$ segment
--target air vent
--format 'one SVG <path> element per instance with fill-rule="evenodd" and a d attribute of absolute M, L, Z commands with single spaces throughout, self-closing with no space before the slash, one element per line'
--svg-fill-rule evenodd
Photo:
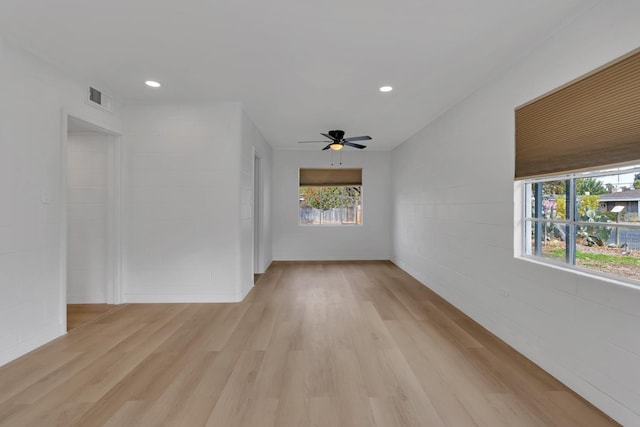
<path fill-rule="evenodd" d="M 89 91 L 89 100 L 100 105 L 102 105 L 102 92 L 90 86 Z"/>
<path fill-rule="evenodd" d="M 94 87 L 89 87 L 87 103 L 96 107 L 107 111 L 111 111 L 111 98 L 103 93 L 102 91 Z"/>

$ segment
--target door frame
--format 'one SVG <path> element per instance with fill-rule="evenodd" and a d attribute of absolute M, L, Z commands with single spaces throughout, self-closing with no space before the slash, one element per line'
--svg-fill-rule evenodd
<path fill-rule="evenodd" d="M 63 109 L 62 116 L 60 158 L 60 208 L 61 226 L 60 245 L 61 249 L 60 272 L 60 303 L 61 323 L 65 332 L 67 320 L 66 316 L 67 294 L 68 226 L 68 201 L 67 186 L 68 174 L 67 167 L 68 127 L 69 119 L 72 118 L 83 122 L 96 132 L 113 137 L 109 144 L 108 155 L 109 166 L 107 172 L 110 183 L 108 192 L 109 196 L 107 226 L 107 304 L 121 304 L 123 300 L 123 281 L 125 264 L 124 243 L 125 239 L 124 230 L 123 157 L 123 136 L 121 131 L 104 124 L 98 123 L 90 117 Z"/>
<path fill-rule="evenodd" d="M 264 157 L 253 146 L 252 167 L 253 186 L 252 215 L 252 240 L 253 262 L 252 264 L 253 274 L 260 274 L 264 273 L 263 258 L 264 260 L 264 237 L 263 232 L 264 228 L 263 201 L 264 194 L 263 163 Z"/>

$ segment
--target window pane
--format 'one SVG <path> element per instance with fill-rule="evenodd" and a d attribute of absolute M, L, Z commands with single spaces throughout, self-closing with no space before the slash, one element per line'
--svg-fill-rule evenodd
<path fill-rule="evenodd" d="M 566 180 L 556 180 L 554 181 L 546 181 L 542 183 L 542 187 L 543 195 L 553 198 L 557 195 L 562 195 L 566 194 Z"/>
<path fill-rule="evenodd" d="M 597 177 L 598 180 L 604 184 L 605 191 L 601 193 L 597 193 L 598 197 L 598 209 L 600 213 L 606 213 L 612 221 L 638 221 L 638 204 L 640 200 L 640 174 L 636 170 L 631 172 L 623 171 L 615 174 Z M 582 181 L 586 178 L 582 178 L 575 181 Z"/>
<path fill-rule="evenodd" d="M 576 239 L 576 265 L 585 268 L 629 279 L 640 280 L 640 229 L 613 226 L 609 226 L 578 227 Z"/>
<path fill-rule="evenodd" d="M 607 192 L 607 188 L 604 181 L 598 177 L 587 177 L 583 178 L 576 178 L 576 193 L 579 195 L 598 195 L 603 194 Z"/>
<path fill-rule="evenodd" d="M 362 213 L 361 200 L 361 186 L 300 186 L 299 197 L 299 223 L 308 225 L 325 224 L 339 225 L 340 224 L 361 224 Z"/>
<path fill-rule="evenodd" d="M 601 195 L 607 193 L 607 188 L 604 180 L 594 177 L 576 178 L 576 191 L 575 218 L 579 221 L 587 221 L 608 222 L 607 218 L 601 216 Z"/>
<path fill-rule="evenodd" d="M 552 222 L 544 222 L 542 226 L 543 233 L 542 252 L 542 256 L 548 258 L 557 259 L 560 261 L 566 261 L 566 224 L 559 224 Z"/>
<path fill-rule="evenodd" d="M 565 263 L 567 256 L 567 247 L 566 243 L 567 225 L 560 223 L 556 223 L 552 221 L 536 221 L 531 223 L 527 226 L 530 228 L 530 248 L 528 247 L 527 253 L 541 256 L 545 258 L 554 259 Z"/>
<path fill-rule="evenodd" d="M 531 203 L 530 210 L 530 216 L 534 218 L 557 219 L 566 219 L 566 181 L 562 180 L 556 181 L 548 181 L 530 184 Z"/>
<path fill-rule="evenodd" d="M 612 275 L 619 278 L 640 281 L 640 228 L 635 227 L 640 224 L 640 164 L 630 166 L 614 167 L 597 171 L 580 172 L 549 179 L 543 178 L 529 181 L 525 187 L 524 225 L 525 253 L 544 259 L 554 260 L 587 269 Z"/>

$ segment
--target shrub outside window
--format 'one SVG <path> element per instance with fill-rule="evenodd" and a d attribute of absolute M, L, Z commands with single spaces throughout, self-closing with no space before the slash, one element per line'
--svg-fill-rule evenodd
<path fill-rule="evenodd" d="M 546 262 L 559 263 L 598 274 L 610 276 L 640 285 L 640 221 L 639 217 L 640 191 L 640 165 L 627 167 L 577 173 L 553 177 L 538 178 L 525 181 L 524 224 L 524 253 Z"/>

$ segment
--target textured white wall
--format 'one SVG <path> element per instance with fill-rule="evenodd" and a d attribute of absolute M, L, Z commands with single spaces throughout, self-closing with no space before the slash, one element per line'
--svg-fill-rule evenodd
<path fill-rule="evenodd" d="M 61 145 L 63 108 L 78 117 L 115 129 L 120 127 L 119 116 L 101 111 L 85 104 L 86 87 L 63 76 L 57 70 L 19 48 L 0 39 L 0 195 L 2 201 L 0 211 L 0 366 L 66 332 L 64 304 L 66 289 L 64 273 L 66 262 L 62 245 L 66 207 L 62 203 L 61 167 L 63 156 Z"/>
<path fill-rule="evenodd" d="M 624 425 L 640 425 L 640 290 L 514 258 L 514 227 L 518 231 L 519 192 L 514 190 L 514 108 L 635 48 L 640 45 L 640 1 L 603 2 L 576 19 L 514 67 L 432 123 L 393 152 L 394 203 L 393 224 L 393 261 Z"/>
<path fill-rule="evenodd" d="M 160 302 L 236 301 L 239 292 L 240 214 L 240 125 L 241 111 L 238 103 L 221 104 L 129 106 L 124 109 L 125 144 L 128 149 L 127 184 L 127 270 L 125 284 L 125 301 Z"/>
<path fill-rule="evenodd" d="M 77 133 L 69 133 L 67 143 L 67 197 L 68 211 L 67 240 L 67 303 L 107 303 L 108 263 L 108 217 L 110 213 L 108 204 L 113 190 L 109 188 L 112 175 L 109 170 L 109 146 L 113 143 L 112 137 L 93 132 L 81 132 Z"/>
<path fill-rule="evenodd" d="M 343 168 L 363 168 L 363 205 L 362 212 L 363 224 L 359 226 L 333 226 L 329 225 L 311 226 L 298 224 L 299 183 L 298 178 L 298 168 L 314 167 L 323 168 L 330 167 L 330 152 L 320 150 L 320 145 L 318 151 L 292 151 L 274 150 L 273 175 L 273 259 L 278 260 L 352 260 L 389 259 L 391 254 L 391 238 L 390 215 L 391 211 L 390 176 L 391 156 L 389 152 L 344 149 L 343 157 Z"/>

